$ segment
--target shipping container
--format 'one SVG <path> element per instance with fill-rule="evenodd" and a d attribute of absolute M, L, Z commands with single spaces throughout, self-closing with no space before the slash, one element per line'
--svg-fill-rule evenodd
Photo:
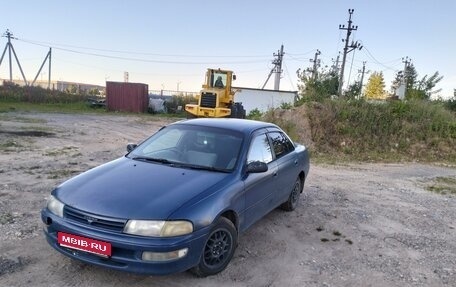
<path fill-rule="evenodd" d="M 116 82 L 106 82 L 106 97 L 107 107 L 108 111 L 116 111 L 131 112 L 142 113 L 147 111 L 148 105 L 148 85 L 140 83 Z"/>

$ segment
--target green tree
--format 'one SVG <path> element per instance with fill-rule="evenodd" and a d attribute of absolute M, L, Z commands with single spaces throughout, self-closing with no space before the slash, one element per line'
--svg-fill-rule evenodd
<path fill-rule="evenodd" d="M 360 97 L 361 91 L 361 85 L 360 81 L 356 81 L 348 87 L 348 88 L 344 95 L 346 99 L 355 99 Z"/>
<path fill-rule="evenodd" d="M 413 89 L 416 85 L 417 84 L 418 74 L 413 64 L 409 64 L 406 69 L 405 72 L 406 81 L 407 85 L 407 90 Z"/>
<path fill-rule="evenodd" d="M 323 69 L 318 72 L 317 80 L 312 77 L 308 72 L 298 70 L 297 74 L 299 79 L 298 88 L 301 101 L 321 101 L 332 96 L 337 94 L 338 84 L 338 76 L 334 71 L 330 71 Z"/>
<path fill-rule="evenodd" d="M 368 99 L 386 99 L 385 86 L 383 74 L 382 72 L 374 72 L 370 76 L 366 86 L 365 93 L 365 97 Z"/>
<path fill-rule="evenodd" d="M 407 87 L 405 98 L 408 99 L 420 99 L 425 100 L 430 99 L 431 95 L 438 93 L 442 90 L 441 89 L 433 90 L 436 86 L 444 77 L 438 74 L 440 73 L 437 71 L 430 76 L 426 75 L 420 80 L 418 80 L 418 74 L 413 64 L 407 66 L 405 71 L 406 89 Z M 393 91 L 398 88 L 403 81 L 404 75 L 400 70 L 393 81 L 391 88 Z"/>
<path fill-rule="evenodd" d="M 425 75 L 420 81 L 415 81 L 414 85 L 410 87 L 407 83 L 406 99 L 413 99 L 430 100 L 431 95 L 439 93 L 441 89 L 434 90 L 435 86 L 444 78 L 442 77 L 437 70 L 432 76 Z"/>

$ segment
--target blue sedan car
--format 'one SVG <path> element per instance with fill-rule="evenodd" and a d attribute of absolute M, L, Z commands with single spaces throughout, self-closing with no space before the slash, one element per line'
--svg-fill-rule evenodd
<path fill-rule="evenodd" d="M 178 122 L 168 125 L 138 145 L 127 145 L 128 153 L 123 157 L 85 172 L 63 183 L 54 190 L 41 214 L 45 226 L 45 235 L 49 244 L 58 251 L 70 257 L 85 262 L 123 271 L 152 274 L 166 274 L 190 270 L 199 277 L 216 274 L 226 268 L 234 254 L 239 234 L 277 207 L 290 211 L 296 209 L 309 169 L 309 156 L 306 147 L 295 143 L 276 125 L 262 122 L 237 119 L 193 119 Z"/>

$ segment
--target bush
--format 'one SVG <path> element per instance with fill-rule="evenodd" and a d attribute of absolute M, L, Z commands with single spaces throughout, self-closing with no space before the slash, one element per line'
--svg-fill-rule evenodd
<path fill-rule="evenodd" d="M 257 108 L 256 108 L 252 110 L 248 113 L 247 118 L 253 120 L 260 120 L 263 115 L 263 113 Z"/>
<path fill-rule="evenodd" d="M 444 106 L 448 109 L 454 112 L 456 112 L 456 97 L 453 97 L 453 98 L 446 101 L 444 101 Z"/>

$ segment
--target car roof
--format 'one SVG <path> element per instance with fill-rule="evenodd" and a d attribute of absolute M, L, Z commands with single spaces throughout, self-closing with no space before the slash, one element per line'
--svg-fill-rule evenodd
<path fill-rule="evenodd" d="M 211 127 L 219 128 L 247 133 L 250 133 L 256 130 L 263 128 L 278 128 L 277 126 L 271 123 L 264 122 L 251 120 L 231 118 L 199 118 L 195 119 L 192 119 L 181 121 L 175 124 L 189 125 L 193 125 Z"/>

